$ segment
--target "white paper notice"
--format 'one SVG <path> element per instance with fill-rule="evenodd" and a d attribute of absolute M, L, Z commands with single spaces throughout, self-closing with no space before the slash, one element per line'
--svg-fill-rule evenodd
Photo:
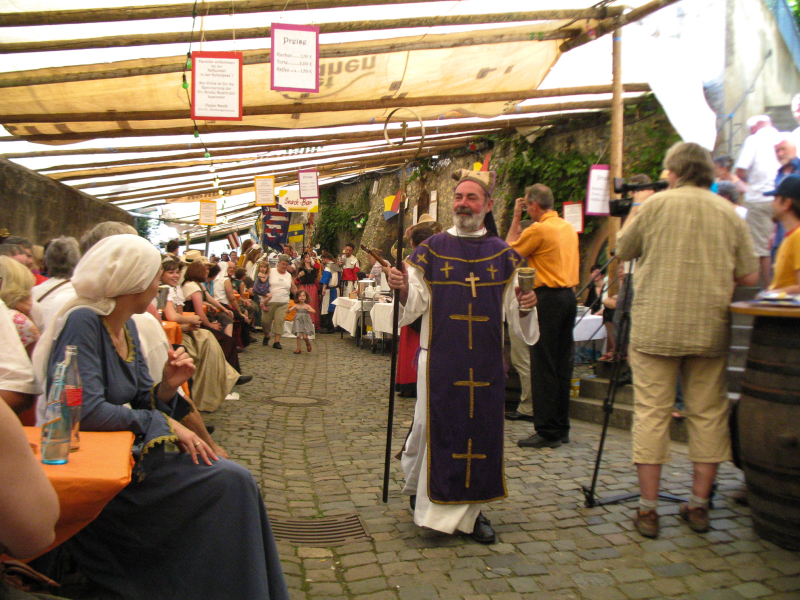
<path fill-rule="evenodd" d="M 201 201 L 199 211 L 199 225 L 204 226 L 211 226 L 216 225 L 217 207 L 216 201 Z"/>
<path fill-rule="evenodd" d="M 318 172 L 314 169 L 304 169 L 298 171 L 299 194 L 300 198 L 318 198 L 319 194 L 318 181 Z"/>
<path fill-rule="evenodd" d="M 256 195 L 255 206 L 274 206 L 276 203 L 274 190 L 275 184 L 275 180 L 274 176 L 255 176 L 255 187 Z"/>
<path fill-rule="evenodd" d="M 271 35 L 272 41 L 271 50 L 272 54 L 271 63 L 271 89 L 280 91 L 319 92 L 319 28 L 315 26 L 291 25 L 273 23 L 271 27 Z"/>
<path fill-rule="evenodd" d="M 436 192 L 431 192 L 431 200 L 429 206 L 429 213 L 434 221 L 438 220 L 438 203 L 435 199 Z"/>
<path fill-rule="evenodd" d="M 563 218 L 575 228 L 576 232 L 582 233 L 584 228 L 583 215 L 583 203 L 563 203 Z"/>
<path fill-rule="evenodd" d="M 318 202 L 318 198 L 300 198 L 296 191 L 294 194 L 290 193 L 285 196 L 281 197 L 281 203 L 288 212 L 317 212 Z"/>
<path fill-rule="evenodd" d="M 609 215 L 609 200 L 610 196 L 609 185 L 609 165 L 593 165 L 590 171 L 586 199 L 586 215 Z"/>
<path fill-rule="evenodd" d="M 192 118 L 198 120 L 242 120 L 242 52 L 203 52 L 197 51 L 192 53 L 192 105 L 191 110 Z"/>

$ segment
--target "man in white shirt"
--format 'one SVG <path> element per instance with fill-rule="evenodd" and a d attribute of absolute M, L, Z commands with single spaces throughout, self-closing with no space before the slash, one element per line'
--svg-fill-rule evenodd
<path fill-rule="evenodd" d="M 736 175 L 748 185 L 745 194 L 745 202 L 747 210 L 747 221 L 750 227 L 756 252 L 760 260 L 761 285 L 766 288 L 771 280 L 770 238 L 774 227 L 772 217 L 771 198 L 763 194 L 774 189 L 776 173 L 781 166 L 776 156 L 775 147 L 780 141 L 780 134 L 772 125 L 770 117 L 766 115 L 756 115 L 746 121 L 750 134 L 743 144 L 735 169 Z"/>

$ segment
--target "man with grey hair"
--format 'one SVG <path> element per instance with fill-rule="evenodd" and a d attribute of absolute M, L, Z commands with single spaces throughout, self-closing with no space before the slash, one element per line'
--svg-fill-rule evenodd
<path fill-rule="evenodd" d="M 725 382 L 729 321 L 728 307 L 736 284 L 751 285 L 757 281 L 759 265 L 746 223 L 736 215 L 731 203 L 708 190 L 714 180 L 714 168 L 710 153 L 695 143 L 677 143 L 668 151 L 664 163 L 670 188 L 633 207 L 616 241 L 619 260 L 636 260 L 635 293 L 631 313 L 631 329 L 628 354 L 634 382 L 633 461 L 637 467 L 641 498 L 633 523 L 640 535 L 655 538 L 659 532 L 657 506 L 662 465 L 669 461 L 669 427 L 674 403 L 677 377 L 681 374 L 689 428 L 689 458 L 694 464 L 694 478 L 690 501 L 680 507 L 679 515 L 696 533 L 709 530 L 709 499 L 719 464 L 731 458 L 728 418 L 729 403 Z"/>
<path fill-rule="evenodd" d="M 778 142 L 775 146 L 775 151 L 776 157 L 780 165 L 775 178 L 775 187 L 777 188 L 784 179 L 789 176 L 800 174 L 800 158 L 797 157 L 797 147 L 792 135 L 787 133 L 781 133 Z M 778 249 L 782 242 L 785 236 L 785 231 L 780 220 L 776 222 L 775 234 L 771 248 L 771 257 L 774 263 Z"/>
<path fill-rule="evenodd" d="M 549 187 L 538 183 L 527 188 L 524 198 L 517 199 L 512 221 L 506 240 L 527 262 L 527 266 L 536 269 L 536 291 L 538 299 L 539 341 L 530 350 L 530 370 L 533 417 L 536 433 L 518 441 L 518 446 L 534 448 L 556 448 L 569 441 L 569 405 L 573 363 L 573 331 L 577 309 L 575 288 L 579 283 L 579 251 L 578 236 L 574 227 L 559 216 L 554 207 L 554 197 Z M 526 210 L 534 222 L 523 231 L 520 224 L 522 214 Z"/>
<path fill-rule="evenodd" d="M 747 221 L 751 231 L 756 252 L 760 259 L 761 285 L 766 288 L 771 280 L 770 238 L 773 230 L 771 199 L 763 194 L 774 189 L 775 174 L 780 166 L 775 153 L 775 146 L 779 140 L 779 133 L 772 125 L 770 117 L 766 115 L 757 115 L 746 120 L 750 134 L 745 140 L 735 167 L 735 172 L 739 179 L 747 184 L 745 195 L 745 205 L 748 210 Z"/>
<path fill-rule="evenodd" d="M 38 303 L 42 313 L 42 324 L 45 328 L 49 323 L 50 319 L 65 302 L 73 297 L 75 293 L 70 282 L 74 269 L 81 257 L 78 241 L 72 237 L 59 237 L 51 242 L 48 247 L 44 258 L 50 278 L 34 287 L 32 291 L 32 299 Z"/>
<path fill-rule="evenodd" d="M 269 279 L 271 299 L 268 303 L 261 302 L 262 316 L 263 345 L 269 345 L 270 329 L 274 335 L 273 349 L 282 349 L 280 342 L 290 298 L 290 293 L 295 294 L 297 290 L 292 273 L 288 271 L 292 259 L 287 254 L 282 254 L 278 257 L 276 268 L 270 270 Z"/>

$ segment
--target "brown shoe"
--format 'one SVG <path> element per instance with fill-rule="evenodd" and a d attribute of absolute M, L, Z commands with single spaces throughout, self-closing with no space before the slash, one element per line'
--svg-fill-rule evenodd
<path fill-rule="evenodd" d="M 701 507 L 690 508 L 687 502 L 680 505 L 679 514 L 682 520 L 686 521 L 692 530 L 699 533 L 704 533 L 708 531 L 710 527 L 710 521 L 707 508 Z"/>
<path fill-rule="evenodd" d="M 659 517 L 656 510 L 641 512 L 637 510 L 633 518 L 633 523 L 637 530 L 642 536 L 650 538 L 657 538 L 659 531 Z"/>

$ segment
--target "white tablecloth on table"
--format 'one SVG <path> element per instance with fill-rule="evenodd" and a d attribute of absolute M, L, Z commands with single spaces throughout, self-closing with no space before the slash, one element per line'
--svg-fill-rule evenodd
<path fill-rule="evenodd" d="M 606 331 L 603 323 L 602 316 L 586 314 L 581 321 L 576 320 L 576 325 L 573 331 L 574 341 L 602 340 L 606 338 Z M 391 334 L 392 330 L 393 303 L 376 303 L 370 312 L 373 331 L 376 333 L 386 333 Z M 350 302 L 356 302 L 351 299 Z"/>
<path fill-rule="evenodd" d="M 362 303 L 360 300 L 341 297 L 336 299 L 333 304 L 337 307 L 334 311 L 332 321 L 334 326 L 342 327 L 346 331 L 354 338 L 358 329 Z M 369 309 L 373 302 L 367 299 L 365 308 Z"/>
<path fill-rule="evenodd" d="M 586 314 L 581 320 L 579 316 L 576 319 L 576 325 L 573 331 L 574 342 L 594 340 L 602 340 L 606 338 L 606 330 L 603 324 L 603 319 L 601 315 L 596 315 Z"/>
<path fill-rule="evenodd" d="M 393 318 L 393 303 L 388 302 L 386 303 L 376 303 L 373 307 L 370 312 L 373 331 L 377 334 L 392 334 Z M 401 307 L 401 318 L 402 316 L 402 305 Z"/>

